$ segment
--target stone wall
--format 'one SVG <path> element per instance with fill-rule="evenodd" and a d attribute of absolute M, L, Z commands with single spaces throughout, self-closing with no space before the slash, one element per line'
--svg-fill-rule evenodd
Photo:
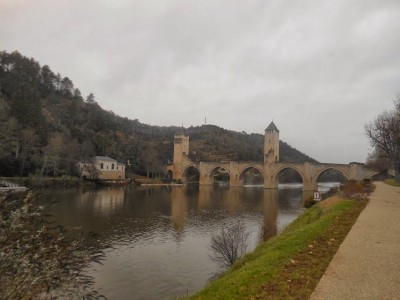
<path fill-rule="evenodd" d="M 115 170 L 111 171 L 111 170 L 104 171 L 105 170 L 99 172 L 98 180 L 99 179 L 111 180 L 118 179 L 125 179 L 125 171 L 119 170 Z"/>

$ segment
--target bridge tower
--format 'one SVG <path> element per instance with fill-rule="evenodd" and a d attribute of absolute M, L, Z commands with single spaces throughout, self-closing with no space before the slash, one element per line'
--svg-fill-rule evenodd
<path fill-rule="evenodd" d="M 177 179 L 182 179 L 182 175 L 183 167 L 184 167 L 190 162 L 189 157 L 189 136 L 185 136 L 183 132 L 180 134 L 175 135 L 174 140 L 174 144 L 173 167 L 173 178 L 179 180 Z"/>
<path fill-rule="evenodd" d="M 279 131 L 274 122 L 271 122 L 269 126 L 265 129 L 264 142 L 264 163 L 271 164 L 276 163 L 274 162 L 279 162 Z"/>

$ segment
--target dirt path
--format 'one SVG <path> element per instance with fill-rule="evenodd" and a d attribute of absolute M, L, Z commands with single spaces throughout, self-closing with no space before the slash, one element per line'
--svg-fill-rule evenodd
<path fill-rule="evenodd" d="M 369 203 L 361 214 L 337 252 L 317 286 L 310 300 L 346 299 L 400 299 L 400 188 L 387 185 L 383 183 L 377 183 L 377 188 L 371 196 Z"/>

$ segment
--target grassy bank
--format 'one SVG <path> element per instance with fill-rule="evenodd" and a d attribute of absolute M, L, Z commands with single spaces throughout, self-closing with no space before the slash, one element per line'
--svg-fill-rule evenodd
<path fill-rule="evenodd" d="M 28 177 L 21 177 L 23 178 L 15 177 L 1 177 L 0 180 L 3 180 L 18 184 L 18 185 L 25 186 L 32 189 L 42 188 L 63 187 L 68 187 L 89 186 L 95 186 L 95 183 L 87 181 L 82 180 L 78 177 L 69 176 L 55 177 L 56 178 L 50 177 L 43 177 L 45 178 L 34 176 L 30 176 Z"/>
<path fill-rule="evenodd" d="M 400 185 L 395 182 L 395 179 L 386 179 L 385 182 L 386 183 L 393 186 L 399 187 Z"/>
<path fill-rule="evenodd" d="M 312 207 L 286 228 L 282 234 L 258 246 L 255 251 L 247 255 L 235 264 L 229 271 L 225 273 L 217 280 L 211 283 L 190 299 L 308 299 L 332 258 L 365 205 L 366 201 L 358 201 L 344 200 L 334 197 L 322 202 Z"/>
<path fill-rule="evenodd" d="M 160 177 L 154 178 L 147 178 L 146 176 L 134 175 L 130 177 L 133 179 L 134 179 L 135 184 L 162 184 L 163 182 Z"/>

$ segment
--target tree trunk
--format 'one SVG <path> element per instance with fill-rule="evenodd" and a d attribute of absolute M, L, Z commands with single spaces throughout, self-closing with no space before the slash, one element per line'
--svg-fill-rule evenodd
<path fill-rule="evenodd" d="M 396 166 L 395 167 L 395 182 L 400 185 L 400 165 Z"/>
<path fill-rule="evenodd" d="M 25 163 L 26 159 L 24 158 L 23 158 L 20 169 L 20 180 L 22 177 L 25 165 Z"/>
<path fill-rule="evenodd" d="M 44 160 L 41 171 L 41 177 L 43 180 L 44 169 L 45 171 L 47 160 L 47 155 L 45 155 Z"/>

